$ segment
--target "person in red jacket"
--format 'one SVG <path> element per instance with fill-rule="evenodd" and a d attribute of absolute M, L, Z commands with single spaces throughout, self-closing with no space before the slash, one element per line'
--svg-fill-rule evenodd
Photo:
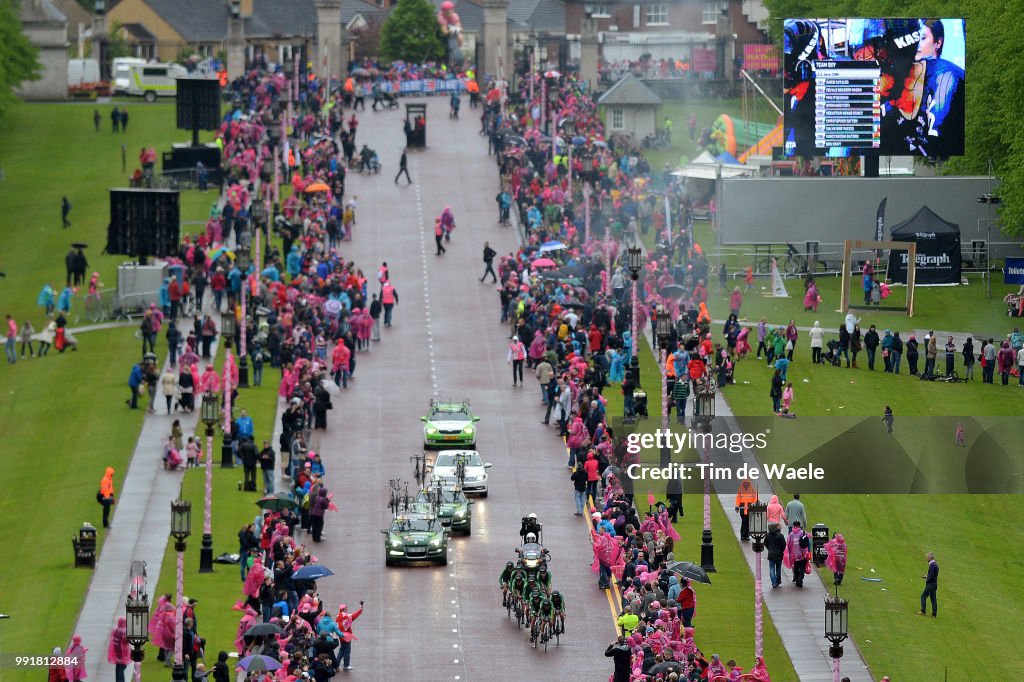
<path fill-rule="evenodd" d="M 587 474 L 587 494 L 592 500 L 595 506 L 597 506 L 597 484 L 600 479 L 599 468 L 599 464 L 594 450 L 590 450 L 587 455 L 587 459 L 583 466 Z"/>
<path fill-rule="evenodd" d="M 350 375 L 350 366 L 351 352 L 343 341 L 339 341 L 335 346 L 332 355 L 332 371 L 334 378 L 335 384 L 340 387 L 347 388 L 347 382 Z"/>
<path fill-rule="evenodd" d="M 592 324 L 589 331 L 588 338 L 591 353 L 595 354 L 600 352 L 603 344 L 603 334 L 597 329 L 596 325 Z"/>
<path fill-rule="evenodd" d="M 350 660 L 351 654 L 351 642 L 357 639 L 352 632 L 352 626 L 354 621 L 362 614 L 364 601 L 359 601 L 360 607 L 356 612 L 352 613 L 347 612 L 347 608 L 345 604 L 340 605 L 336 622 L 342 633 L 338 658 L 343 665 L 344 670 L 353 670 Z"/>

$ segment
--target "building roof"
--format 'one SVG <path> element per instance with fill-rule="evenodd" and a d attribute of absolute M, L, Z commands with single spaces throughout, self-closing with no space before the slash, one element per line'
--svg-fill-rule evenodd
<path fill-rule="evenodd" d="M 566 10 L 565 3 L 560 0 L 510 0 L 507 12 L 509 21 L 518 29 L 540 32 L 559 33 L 565 33 L 565 20 Z"/>
<path fill-rule="evenodd" d="M 67 17 L 49 0 L 27 0 L 21 3 L 19 18 L 24 23 L 46 23 L 53 22 L 61 24 L 67 24 Z"/>
<path fill-rule="evenodd" d="M 121 28 L 136 42 L 156 42 L 156 39 L 154 35 L 146 29 L 144 25 L 140 23 L 126 23 L 121 25 Z"/>
<path fill-rule="evenodd" d="M 641 81 L 631 74 L 627 74 L 610 88 L 597 102 L 602 105 L 646 105 L 657 106 L 662 104 L 662 99 Z"/>
<path fill-rule="evenodd" d="M 372 17 L 378 17 L 381 21 L 385 20 L 388 14 L 389 10 L 374 3 L 367 0 L 342 0 L 341 9 L 341 21 L 343 26 L 347 27 L 356 17 L 361 15 L 365 19 Z"/>
<path fill-rule="evenodd" d="M 316 36 L 316 9 L 313 0 L 253 0 L 253 14 L 247 20 L 245 29 L 247 37 L 264 38 L 279 36 L 296 36 L 303 35 Z"/>

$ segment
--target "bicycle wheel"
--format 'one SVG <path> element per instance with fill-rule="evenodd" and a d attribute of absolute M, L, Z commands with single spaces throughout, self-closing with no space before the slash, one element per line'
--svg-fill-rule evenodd
<path fill-rule="evenodd" d="M 767 275 L 771 273 L 771 258 L 762 258 L 755 261 L 755 265 L 754 269 L 756 274 L 763 275 Z"/>
<path fill-rule="evenodd" d="M 784 268 L 786 272 L 792 275 L 798 275 L 805 271 L 803 260 L 801 257 L 790 254 L 786 259 L 784 264 Z"/>

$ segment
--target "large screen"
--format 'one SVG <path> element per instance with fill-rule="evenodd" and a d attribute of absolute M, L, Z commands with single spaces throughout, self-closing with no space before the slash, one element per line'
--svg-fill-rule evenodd
<path fill-rule="evenodd" d="M 961 19 L 789 19 L 784 22 L 785 156 L 919 155 L 937 159 L 964 154 L 965 92 L 965 21 Z"/>

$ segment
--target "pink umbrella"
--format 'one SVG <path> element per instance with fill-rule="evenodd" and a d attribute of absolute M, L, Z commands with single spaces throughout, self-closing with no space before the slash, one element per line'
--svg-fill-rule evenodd
<path fill-rule="evenodd" d="M 540 258 L 532 261 L 531 265 L 536 268 L 545 268 L 556 267 L 556 263 L 552 260 L 547 258 Z"/>

